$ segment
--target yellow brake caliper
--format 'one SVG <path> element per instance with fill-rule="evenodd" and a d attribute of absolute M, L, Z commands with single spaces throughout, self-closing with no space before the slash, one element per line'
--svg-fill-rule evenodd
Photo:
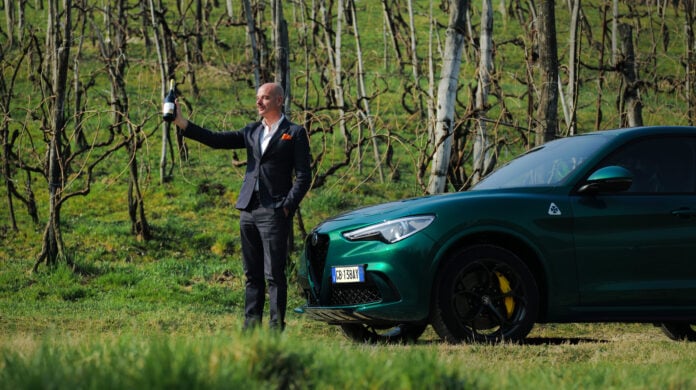
<path fill-rule="evenodd" d="M 495 272 L 498 279 L 501 292 L 505 295 L 512 291 L 509 280 L 502 274 L 496 271 Z M 509 296 L 504 297 L 504 302 L 506 309 L 508 319 L 512 316 L 515 307 L 515 303 L 513 297 Z"/>

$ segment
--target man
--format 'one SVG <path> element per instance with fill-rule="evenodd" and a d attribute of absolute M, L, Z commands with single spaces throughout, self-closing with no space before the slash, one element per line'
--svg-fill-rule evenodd
<path fill-rule="evenodd" d="M 284 95 L 283 87 L 276 83 L 266 83 L 257 90 L 256 105 L 262 121 L 253 123 L 237 131 L 212 132 L 184 119 L 177 101 L 176 117 L 173 122 L 182 130 L 184 136 L 214 148 L 223 149 L 237 149 L 246 148 L 247 156 L 246 173 L 235 205 L 240 211 L 240 223 L 243 264 L 246 281 L 244 330 L 260 325 L 263 315 L 266 281 L 268 285 L 270 318 L 269 326 L 273 329 L 284 330 L 287 299 L 286 261 L 288 254 L 288 237 L 291 231 L 292 217 L 300 202 L 310 188 L 311 180 L 309 138 L 304 128 L 291 122 L 284 116 L 282 106 Z"/>

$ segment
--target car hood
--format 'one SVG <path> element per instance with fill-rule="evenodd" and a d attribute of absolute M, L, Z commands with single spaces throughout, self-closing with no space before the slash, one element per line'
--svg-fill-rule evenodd
<path fill-rule="evenodd" d="M 316 227 L 314 231 L 327 231 L 339 229 L 356 228 L 412 215 L 437 214 L 442 211 L 448 212 L 456 202 L 458 208 L 464 204 L 485 198 L 504 198 L 512 196 L 527 196 L 540 193 L 549 192 L 553 188 L 543 187 L 528 188 L 485 190 L 478 190 L 417 197 L 365 207 L 350 211 L 325 220 Z"/>

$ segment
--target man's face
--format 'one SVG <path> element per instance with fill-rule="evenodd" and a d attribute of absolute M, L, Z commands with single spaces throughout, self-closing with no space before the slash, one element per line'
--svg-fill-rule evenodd
<path fill-rule="evenodd" d="M 281 111 L 281 102 L 282 96 L 278 96 L 272 84 L 264 84 L 259 89 L 257 93 L 256 102 L 257 108 L 259 115 L 265 118 L 269 115 L 279 115 Z"/>

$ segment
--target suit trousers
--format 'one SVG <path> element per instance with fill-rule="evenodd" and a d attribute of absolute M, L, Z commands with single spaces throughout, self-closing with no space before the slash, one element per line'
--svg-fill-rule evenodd
<path fill-rule="evenodd" d="M 241 210 L 240 223 L 242 246 L 243 264 L 246 281 L 245 286 L 245 327 L 261 324 L 265 302 L 266 283 L 268 284 L 270 328 L 284 329 L 287 303 L 287 284 L 286 269 L 288 253 L 288 236 L 291 230 L 292 217 L 286 217 L 283 209 L 264 208 L 260 203 L 257 192 L 253 194 L 251 204 L 246 209 Z"/>

